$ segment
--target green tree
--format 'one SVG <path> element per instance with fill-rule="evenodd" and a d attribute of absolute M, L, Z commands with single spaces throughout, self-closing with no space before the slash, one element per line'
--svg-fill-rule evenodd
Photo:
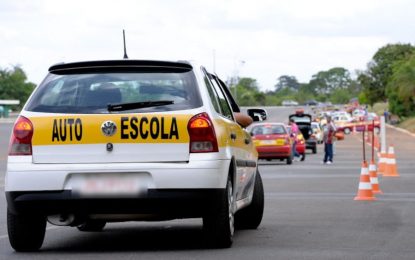
<path fill-rule="evenodd" d="M 330 68 L 328 71 L 321 71 L 316 74 L 312 76 L 312 78 L 309 83 L 311 87 L 315 89 L 316 93 L 322 95 L 330 95 L 334 90 L 339 89 L 348 89 L 352 83 L 352 80 L 349 71 L 341 67 Z"/>
<path fill-rule="evenodd" d="M 389 108 L 391 112 L 396 114 L 400 116 L 411 116 L 415 115 L 415 54 L 412 54 L 407 60 L 395 63 L 393 67 L 393 72 L 391 76 L 390 80 L 387 85 L 386 94 L 388 98 L 389 104 Z"/>
<path fill-rule="evenodd" d="M 300 84 L 297 80 L 295 76 L 281 75 L 277 80 L 277 82 L 275 86 L 275 92 L 278 92 L 283 91 L 289 89 L 287 90 L 295 91 L 295 92 L 299 90 L 300 86 Z"/>
<path fill-rule="evenodd" d="M 372 105 L 378 101 L 386 101 L 386 87 L 391 79 L 393 72 L 393 67 L 394 63 L 407 59 L 414 51 L 414 47 L 410 44 L 403 44 L 399 43 L 397 44 L 389 44 L 380 48 L 375 54 L 372 59 L 369 63 L 366 71 L 362 73 L 358 76 L 358 80 L 361 84 L 363 86 L 363 90 L 368 101 Z"/>
<path fill-rule="evenodd" d="M 260 105 L 264 105 L 265 103 L 265 97 L 264 93 L 260 92 L 256 79 L 250 78 L 241 78 L 236 82 L 239 82 L 235 85 L 231 85 L 230 89 L 237 101 L 239 105 L 244 106 Z"/>
<path fill-rule="evenodd" d="M 11 69 L 0 69 L 0 99 L 16 99 L 20 101 L 19 109 L 23 106 L 28 98 L 35 87 L 35 84 L 31 83 L 32 82 L 27 82 L 27 77 L 23 69 L 18 66 L 15 66 Z"/>

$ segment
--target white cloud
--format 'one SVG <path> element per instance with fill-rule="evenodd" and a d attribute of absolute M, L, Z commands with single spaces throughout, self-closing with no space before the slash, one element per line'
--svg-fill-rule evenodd
<path fill-rule="evenodd" d="M 350 0 L 346 1 L 324 0 L 294 0 L 288 1 L 266 0 L 249 1 L 225 0 L 169 1 L 165 0 L 145 1 L 99 1 L 91 0 L 53 1 L 49 0 L 37 1 L 14 1 L 8 0 L 0 2 L 0 47 L 2 51 L 0 66 L 20 64 L 33 82 L 40 83 L 50 65 L 60 61 L 68 61 L 106 59 L 117 59 L 122 57 L 122 29 L 127 29 L 127 45 L 130 58 L 143 59 L 196 59 L 209 68 L 213 68 L 213 49 L 216 55 L 216 72 L 225 79 L 238 71 L 240 76 L 248 76 L 256 78 L 263 89 L 272 89 L 278 77 L 284 74 L 293 75 L 303 82 L 307 82 L 314 73 L 336 66 L 342 66 L 350 70 L 363 69 L 377 49 L 388 43 L 411 42 L 415 37 L 415 19 L 411 12 L 415 6 L 410 0 Z M 240 60 L 247 61 L 243 66 L 238 66 Z"/>

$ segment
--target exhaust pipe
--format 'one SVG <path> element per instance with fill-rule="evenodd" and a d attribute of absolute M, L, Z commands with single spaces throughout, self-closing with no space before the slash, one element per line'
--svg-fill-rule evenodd
<path fill-rule="evenodd" d="M 74 214 L 57 214 L 55 215 L 51 215 L 47 217 L 48 222 L 54 225 L 61 226 L 69 226 L 73 224 L 75 222 L 75 218 Z"/>

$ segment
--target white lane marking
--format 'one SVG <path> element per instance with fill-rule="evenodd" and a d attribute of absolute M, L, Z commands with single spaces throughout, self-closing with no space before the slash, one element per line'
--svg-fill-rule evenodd
<path fill-rule="evenodd" d="M 61 228 L 61 226 L 50 226 L 46 228 L 46 230 L 50 230 L 57 229 Z M 8 235 L 0 235 L 0 240 L 3 239 L 8 238 Z"/>

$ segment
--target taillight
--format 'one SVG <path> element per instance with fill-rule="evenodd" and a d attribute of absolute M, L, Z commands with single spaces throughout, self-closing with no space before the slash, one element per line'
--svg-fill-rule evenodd
<path fill-rule="evenodd" d="M 190 119 L 187 126 L 190 139 L 190 145 L 189 143 L 190 152 L 193 153 L 214 152 L 218 152 L 218 145 L 214 127 L 207 113 L 201 113 L 196 115 Z"/>
<path fill-rule="evenodd" d="M 32 155 L 32 144 L 31 142 L 33 134 L 33 126 L 30 120 L 24 117 L 20 116 L 17 120 L 14 126 L 12 134 L 10 139 L 9 150 L 9 155 Z"/>

